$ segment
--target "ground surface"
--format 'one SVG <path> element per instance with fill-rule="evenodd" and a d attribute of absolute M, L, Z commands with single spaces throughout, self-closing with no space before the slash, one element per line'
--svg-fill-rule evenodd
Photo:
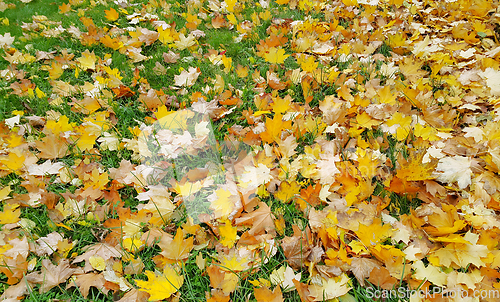
<path fill-rule="evenodd" d="M 310 0 L 246 1 L 137 1 L 117 0 L 25 1 L 0 0 L 0 202 L 0 300 L 11 301 L 147 301 L 374 301 L 476 300 L 497 301 L 500 297 L 499 205 L 500 131 L 498 106 L 500 99 L 500 14 L 497 1 Z"/>

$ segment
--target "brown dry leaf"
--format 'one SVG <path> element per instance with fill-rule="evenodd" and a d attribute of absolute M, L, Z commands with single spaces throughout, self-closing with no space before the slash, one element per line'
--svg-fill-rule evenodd
<path fill-rule="evenodd" d="M 251 235 L 255 235 L 260 233 L 266 231 L 271 234 L 275 235 L 275 229 L 274 220 L 275 218 L 270 209 L 263 201 L 258 204 L 259 208 L 258 209 L 250 213 L 243 214 L 243 215 L 235 220 L 235 225 L 247 225 L 252 226 L 248 232 Z"/>
<path fill-rule="evenodd" d="M 41 152 L 37 155 L 41 158 L 48 159 L 52 159 L 61 158 L 67 155 L 69 142 L 66 139 L 59 136 L 56 136 L 52 134 L 49 134 L 41 140 L 36 142 L 36 148 Z"/>
<path fill-rule="evenodd" d="M 128 87 L 124 85 L 119 85 L 118 87 L 114 88 L 112 88 L 112 90 L 115 95 L 115 97 L 116 99 L 123 98 L 131 97 L 135 95 L 135 92 L 133 91 Z"/>
<path fill-rule="evenodd" d="M 61 97 L 68 97 L 76 93 L 77 93 L 77 89 L 72 85 L 66 82 L 58 80 L 54 80 L 56 81 L 50 81 L 50 85 L 51 84 L 53 88 L 53 92 Z"/>
<path fill-rule="evenodd" d="M 126 178 L 130 176 L 136 165 L 132 164 L 129 160 L 122 159 L 118 168 L 110 168 L 109 171 L 109 177 L 120 183 L 124 183 L 125 179 Z"/>
<path fill-rule="evenodd" d="M 226 26 L 226 21 L 223 15 L 218 14 L 213 18 L 212 19 L 212 23 L 211 21 L 212 26 L 216 29 Z"/>
<path fill-rule="evenodd" d="M 49 259 L 42 259 L 42 271 L 38 273 L 32 273 L 26 276 L 27 280 L 34 283 L 41 284 L 40 289 L 40 293 L 44 293 L 48 291 L 52 288 L 64 282 L 74 273 L 75 269 L 70 268 L 69 260 L 65 259 L 61 260 L 57 266 L 53 264 Z"/>
<path fill-rule="evenodd" d="M 206 292 L 206 294 L 207 302 L 229 302 L 230 300 L 230 296 L 225 294 L 224 293 L 221 289 L 211 289 L 210 293 L 208 292 Z"/>
<path fill-rule="evenodd" d="M 8 242 L 12 247 L 3 253 L 4 256 L 12 258 L 16 258 L 16 257 L 20 256 L 25 259 L 27 258 L 30 251 L 30 249 L 27 237 L 23 237 L 22 239 L 17 238 L 13 239 Z"/>
<path fill-rule="evenodd" d="M 397 279 L 391 276 L 388 270 L 384 267 L 376 267 L 374 268 L 373 268 L 368 279 L 368 281 L 374 285 L 387 290 L 392 289 L 395 284 L 397 281 Z"/>
<path fill-rule="evenodd" d="M 11 299 L 19 300 L 20 298 L 29 293 L 32 289 L 32 284 L 25 278 L 21 279 L 18 284 L 8 287 L 0 297 L 0 301 L 3 301 Z"/>
<path fill-rule="evenodd" d="M 312 301 L 312 299 L 309 299 L 310 293 L 307 284 L 302 283 L 294 279 L 292 279 L 292 283 L 293 282 L 298 293 L 300 297 L 301 301 L 305 302 L 308 301 Z"/>
<path fill-rule="evenodd" d="M 131 259 L 129 264 L 124 268 L 124 273 L 128 275 L 137 274 L 143 273 L 142 272 L 145 267 L 144 264 L 140 258 L 136 258 L 138 259 Z"/>
<path fill-rule="evenodd" d="M 165 75 L 167 72 L 168 68 L 165 68 L 161 63 L 157 62 L 156 61 L 154 69 L 153 70 L 154 73 L 159 76 L 161 75 Z"/>
<path fill-rule="evenodd" d="M 360 284 L 364 286 L 365 279 L 369 277 L 371 272 L 374 268 L 378 268 L 381 266 L 380 263 L 375 260 L 367 258 L 354 258 L 351 262 L 351 270 Z"/>
<path fill-rule="evenodd" d="M 82 261 L 86 261 L 84 269 L 85 273 L 93 270 L 88 258 L 92 257 L 99 256 L 105 260 L 105 261 L 113 257 L 119 258 L 122 256 L 122 252 L 116 248 L 108 244 L 104 243 L 98 243 L 91 246 L 87 249 L 85 253 L 76 257 L 71 263 L 78 263 Z"/>
<path fill-rule="evenodd" d="M 294 233 L 293 237 L 285 237 L 282 241 L 281 245 L 283 249 L 286 258 L 289 265 L 296 270 L 305 265 L 311 251 L 311 243 L 312 235 L 310 231 L 308 226 L 303 233 L 296 225 L 293 225 Z"/>
<path fill-rule="evenodd" d="M 141 93 L 137 101 L 142 103 L 146 105 L 146 107 L 150 109 L 154 109 L 159 107 L 165 103 L 160 99 L 157 93 L 154 89 L 151 89 L 146 92 L 148 93 Z"/>
<path fill-rule="evenodd" d="M 165 63 L 169 63 L 173 64 L 177 62 L 180 58 L 180 54 L 178 54 L 170 50 L 168 53 L 163 53 L 163 59 Z"/>
<path fill-rule="evenodd" d="M 102 291 L 106 294 L 108 290 L 105 286 L 106 281 L 101 273 L 99 274 L 93 273 L 84 274 L 76 275 L 75 281 L 68 284 L 67 288 L 73 287 L 76 285 L 84 298 L 87 298 L 90 288 L 90 287 L 94 287 L 101 291 Z"/>
<path fill-rule="evenodd" d="M 6 283 L 9 285 L 13 285 L 18 283 L 26 274 L 28 267 L 28 261 L 20 255 L 15 256 L 17 257 L 11 258 L 4 258 L 0 267 L 0 272 L 6 275 L 8 279 Z"/>
<path fill-rule="evenodd" d="M 155 42 L 159 38 L 159 34 L 158 32 L 149 30 L 145 28 L 141 28 L 136 32 L 139 33 L 140 33 L 139 40 L 144 43 L 145 43 L 146 46 L 150 45 Z"/>
<path fill-rule="evenodd" d="M 46 236 L 42 237 L 37 240 L 36 241 L 36 247 L 35 252 L 38 256 L 47 255 L 52 255 L 58 248 L 58 244 L 64 239 L 60 233 L 56 232 L 52 232 Z"/>
<path fill-rule="evenodd" d="M 186 72 L 186 70 L 182 70 L 180 75 L 175 75 L 174 78 L 174 85 L 180 88 L 181 87 L 190 87 L 194 85 L 201 72 L 199 68 L 190 67 Z"/>
<path fill-rule="evenodd" d="M 119 300 L 116 302 L 147 302 L 150 295 L 147 293 L 133 288 L 129 291 Z"/>

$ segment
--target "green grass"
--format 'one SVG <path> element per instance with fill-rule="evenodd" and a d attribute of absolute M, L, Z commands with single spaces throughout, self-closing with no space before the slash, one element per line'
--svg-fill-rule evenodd
<path fill-rule="evenodd" d="M 2 17 L 9 19 L 9 25 L 0 27 L 0 34 L 10 32 L 12 36 L 22 36 L 22 29 L 19 25 L 26 23 L 30 23 L 32 20 L 32 16 L 41 15 L 47 16 L 49 20 L 58 22 L 63 20 L 62 16 L 59 13 L 59 6 L 66 2 L 61 0 L 51 0 L 47 1 L 39 0 L 35 0 L 28 3 L 23 3 L 19 1 L 11 1 L 7 0 L 6 3 L 12 3 L 16 5 L 16 9 L 7 9 L 2 13 Z"/>

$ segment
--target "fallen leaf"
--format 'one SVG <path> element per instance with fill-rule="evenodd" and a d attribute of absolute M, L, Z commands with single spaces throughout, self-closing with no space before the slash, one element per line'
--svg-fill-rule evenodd
<path fill-rule="evenodd" d="M 52 288 L 64 282 L 74 273 L 75 269 L 71 268 L 67 259 L 63 259 L 57 266 L 52 264 L 49 259 L 42 259 L 42 268 L 41 272 L 33 273 L 27 275 L 26 277 L 28 281 L 34 283 L 41 284 L 40 289 L 40 293 L 46 293 Z"/>
<path fill-rule="evenodd" d="M 272 291 L 266 287 L 254 288 L 254 293 L 255 297 L 258 302 L 279 302 L 284 301 L 280 287 L 278 286 Z"/>
<path fill-rule="evenodd" d="M 158 275 L 151 271 L 146 271 L 145 273 L 148 279 L 147 281 L 139 280 L 135 280 L 138 286 L 140 291 L 146 292 L 150 294 L 148 301 L 157 301 L 169 298 L 173 294 L 179 290 L 182 285 L 184 281 L 183 276 L 178 274 L 173 268 L 167 265 L 164 269 L 162 274 L 158 274 Z"/>

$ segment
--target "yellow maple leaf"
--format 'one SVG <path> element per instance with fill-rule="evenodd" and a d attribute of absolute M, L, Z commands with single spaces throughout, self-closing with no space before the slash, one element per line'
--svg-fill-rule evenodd
<path fill-rule="evenodd" d="M 183 197 L 186 197 L 191 195 L 199 191 L 202 187 L 202 183 L 200 181 L 192 182 L 188 182 L 188 181 L 183 184 L 177 183 L 176 184 L 174 188 L 173 188 L 177 193 Z"/>
<path fill-rule="evenodd" d="M 361 188 L 359 187 L 355 187 L 351 189 L 345 197 L 346 202 L 348 207 L 349 207 L 355 202 L 359 199 L 357 197 L 361 192 Z"/>
<path fill-rule="evenodd" d="M 235 25 L 239 23 L 238 22 L 235 15 L 231 13 L 232 14 L 227 15 L 228 20 L 231 24 Z"/>
<path fill-rule="evenodd" d="M 314 72 L 318 66 L 319 63 L 315 61 L 315 60 L 314 56 L 310 56 L 304 57 L 306 56 L 302 55 L 298 58 L 298 62 L 303 70 L 307 72 Z"/>
<path fill-rule="evenodd" d="M 84 180 L 89 182 L 86 186 L 86 187 L 90 187 L 91 185 L 94 189 L 98 189 L 102 190 L 109 181 L 107 172 L 100 174 L 98 169 L 96 168 L 90 173 L 92 174 L 87 174 L 84 176 Z"/>
<path fill-rule="evenodd" d="M 9 224 L 18 222 L 20 219 L 19 217 L 21 213 L 20 209 L 18 209 L 19 204 L 5 204 L 2 212 L 0 212 L 0 224 Z"/>
<path fill-rule="evenodd" d="M 16 171 L 20 169 L 24 164 L 25 156 L 21 154 L 16 154 L 20 152 L 15 151 L 17 152 L 12 152 L 7 155 L 9 156 L 1 156 L 0 159 L 0 170 L 11 170 Z"/>
<path fill-rule="evenodd" d="M 221 59 L 224 66 L 224 71 L 226 74 L 230 72 L 232 67 L 232 58 L 230 57 L 226 57 L 224 54 Z"/>
<path fill-rule="evenodd" d="M 143 243 L 140 239 L 132 238 L 125 238 L 122 244 L 125 249 L 130 252 L 135 253 L 143 249 L 144 245 L 144 241 Z"/>
<path fill-rule="evenodd" d="M 225 87 L 225 83 L 223 77 L 218 74 L 217 73 L 215 81 L 213 85 L 213 91 L 218 94 L 222 93 Z"/>
<path fill-rule="evenodd" d="M 169 111 L 165 105 L 162 105 L 157 108 L 157 113 L 156 111 L 155 116 L 157 119 L 161 119 L 166 116 L 176 111 Z"/>
<path fill-rule="evenodd" d="M 273 104 L 272 109 L 275 113 L 280 114 L 284 113 L 288 110 L 289 110 L 291 103 L 291 98 L 288 94 L 285 98 L 281 98 L 278 96 L 274 99 L 273 100 Z"/>
<path fill-rule="evenodd" d="M 168 44 L 172 43 L 177 40 L 178 40 L 179 35 L 178 34 L 175 30 L 175 28 L 171 28 L 171 27 L 165 29 L 161 26 L 159 26 L 157 30 L 159 34 L 159 38 L 158 39 L 164 44 Z"/>
<path fill-rule="evenodd" d="M 373 221 L 372 225 L 359 224 L 359 228 L 356 234 L 363 244 L 367 246 L 375 245 L 391 235 L 392 233 L 392 226 L 389 224 L 385 224 L 383 225 L 381 220 L 382 219 L 378 218 Z"/>
<path fill-rule="evenodd" d="M 330 265 L 331 265 L 337 261 L 337 259 L 338 259 L 348 264 L 351 264 L 352 258 L 347 257 L 347 252 L 344 247 L 340 245 L 338 250 L 336 251 L 330 248 L 326 251 L 326 256 L 327 254 L 328 259 L 325 259 L 325 264 Z M 329 231 L 334 229 L 333 228 L 329 228 L 328 232 Z"/>
<path fill-rule="evenodd" d="M 220 237 L 221 237 L 220 243 L 225 246 L 229 248 L 231 248 L 235 243 L 237 239 L 237 228 L 232 226 L 230 221 L 226 219 L 223 226 L 219 226 Z"/>
<path fill-rule="evenodd" d="M 413 128 L 413 133 L 416 137 L 420 137 L 425 140 L 435 141 L 440 139 L 441 138 L 437 136 L 438 131 L 434 128 L 429 126 L 424 126 L 419 123 L 417 123 Z"/>
<path fill-rule="evenodd" d="M 436 165 L 432 163 L 423 163 L 422 161 L 424 153 L 419 154 L 412 154 L 406 162 L 400 163 L 400 169 L 397 170 L 396 176 L 402 180 L 411 181 L 417 181 L 424 180 L 433 179 L 436 177 L 432 175 L 435 169 Z"/>
<path fill-rule="evenodd" d="M 97 136 L 92 134 L 84 133 L 84 134 L 80 136 L 80 137 L 76 142 L 76 146 L 82 151 L 89 150 L 93 148 L 95 144 Z"/>
<path fill-rule="evenodd" d="M 233 12 L 234 10 L 234 8 L 237 2 L 236 0 L 225 0 L 226 6 L 226 10 L 229 12 Z"/>
<path fill-rule="evenodd" d="M 116 21 L 119 17 L 119 13 L 113 8 L 108 9 L 110 10 L 104 10 L 106 19 L 110 21 Z"/>
<path fill-rule="evenodd" d="M 76 60 L 80 63 L 79 66 L 84 70 L 89 70 L 87 69 L 95 70 L 95 63 L 97 59 L 93 51 L 91 54 L 88 49 L 86 51 L 82 53 L 82 57 L 81 57 Z"/>
<path fill-rule="evenodd" d="M 63 115 L 57 120 L 59 121 L 51 120 L 47 121 L 46 125 L 44 130 L 50 130 L 53 134 L 57 135 L 63 132 L 70 131 L 74 128 L 76 124 L 74 123 L 69 123 L 69 119 L 67 116 Z"/>
<path fill-rule="evenodd" d="M 179 36 L 179 40 L 174 43 L 177 48 L 177 49 L 182 50 L 186 49 L 197 44 L 197 41 L 193 35 L 194 34 L 190 34 L 186 37 L 184 34 L 180 34 Z"/>
<path fill-rule="evenodd" d="M 254 295 L 256 299 L 257 302 L 279 302 L 284 301 L 280 286 L 277 286 L 272 292 L 268 287 L 270 285 L 266 285 L 262 284 L 265 285 L 262 287 L 254 288 Z M 262 279 L 266 284 L 268 281 L 259 277 L 259 280 Z M 255 283 L 251 283 L 254 284 L 255 286 Z"/>
<path fill-rule="evenodd" d="M 222 281 L 220 285 L 220 287 L 224 293 L 228 295 L 235 290 L 238 284 L 240 279 L 239 278 L 236 274 L 230 272 L 226 272 Z"/>
<path fill-rule="evenodd" d="M 279 191 L 273 195 L 282 202 L 288 202 L 290 201 L 292 197 L 299 193 L 301 186 L 295 181 L 289 182 L 285 181 L 280 184 Z"/>
<path fill-rule="evenodd" d="M 269 10 L 265 10 L 267 11 L 261 12 L 259 13 L 259 17 L 263 20 L 269 20 L 271 17 L 271 11 Z"/>
<path fill-rule="evenodd" d="M 14 148 L 21 145 L 25 142 L 24 139 L 20 136 L 17 135 L 13 133 L 10 136 L 5 139 L 5 140 L 8 144 L 10 148 Z"/>
<path fill-rule="evenodd" d="M 399 140 L 405 140 L 408 135 L 411 129 L 412 117 L 410 116 L 405 116 L 399 112 L 395 112 L 392 116 L 392 118 L 387 121 L 386 124 L 390 127 L 395 126 L 393 125 L 399 124 L 399 127 L 397 127 L 396 132 L 396 138 Z"/>
<path fill-rule="evenodd" d="M 10 192 L 12 191 L 10 186 L 5 186 L 4 188 L 0 190 L 0 201 L 7 200 L 5 199 L 9 199 L 12 197 L 9 197 Z"/>
<path fill-rule="evenodd" d="M 380 103 L 383 103 L 391 105 L 395 105 L 396 103 L 397 94 L 392 93 L 389 84 L 382 89 L 378 89 L 377 93 L 379 97 Z"/>
<path fill-rule="evenodd" d="M 410 125 L 412 121 L 412 120 L 411 116 L 405 116 L 399 112 L 395 112 L 390 119 L 386 122 L 389 127 L 394 126 L 392 125 L 398 124 L 402 127 L 405 127 Z"/>
<path fill-rule="evenodd" d="M 248 70 L 249 70 L 248 66 L 243 67 L 242 65 L 238 64 L 236 68 L 236 72 L 238 76 L 238 77 L 242 78 L 246 78 L 248 75 Z"/>
<path fill-rule="evenodd" d="M 438 208 L 434 209 L 434 213 L 428 216 L 428 222 L 431 226 L 424 227 L 425 231 L 429 234 L 433 236 L 443 236 L 447 235 L 452 234 L 463 229 L 467 225 L 466 221 L 460 219 L 460 217 L 457 212 L 457 209 L 452 205 L 447 204 L 443 204 L 442 208 Z"/>
<path fill-rule="evenodd" d="M 138 286 L 140 291 L 146 292 L 150 294 L 149 301 L 156 301 L 163 300 L 168 298 L 180 288 L 183 284 L 184 278 L 177 273 L 175 269 L 168 265 L 164 269 L 162 275 L 158 275 L 151 271 L 146 271 L 145 273 L 149 281 L 139 280 L 135 280 Z"/>
<path fill-rule="evenodd" d="M 315 134 L 323 132 L 327 126 L 321 119 L 321 117 L 314 117 L 310 115 L 308 115 L 305 120 L 304 125 L 305 129 L 310 133 L 315 133 Z"/>
<path fill-rule="evenodd" d="M 374 119 L 365 112 L 361 113 L 363 114 L 358 114 L 356 117 L 356 121 L 361 127 L 366 128 L 370 128 L 375 125 L 378 125 L 382 122 Z"/>
<path fill-rule="evenodd" d="M 459 243 L 449 243 L 444 247 L 431 252 L 427 258 L 432 265 L 439 266 L 450 267 L 454 263 L 460 267 L 465 268 L 472 264 L 478 267 L 484 266 L 489 252 L 488 246 L 471 243 L 467 244 Z"/>
<path fill-rule="evenodd" d="M 52 64 L 49 70 L 49 78 L 53 80 L 57 79 L 62 75 L 64 71 L 62 68 L 62 64 L 58 62 L 52 62 Z"/>
<path fill-rule="evenodd" d="M 368 151 L 359 149 L 357 152 L 358 158 L 358 169 L 363 177 L 366 179 L 372 179 L 372 177 L 376 175 L 378 166 L 381 164 L 381 160 L 373 156 L 373 153 Z"/>
<path fill-rule="evenodd" d="M 47 95 L 37 87 L 36 86 L 35 92 L 37 97 L 39 98 L 43 98 Z"/>
<path fill-rule="evenodd" d="M 230 197 L 234 195 L 228 190 L 222 189 L 218 189 L 220 190 L 215 191 L 216 197 L 218 197 L 211 201 L 210 209 L 214 211 L 214 215 L 217 217 L 223 217 L 221 218 L 227 217 L 232 213 L 234 204 L 233 200 Z"/>
<path fill-rule="evenodd" d="M 283 64 L 285 59 L 291 55 L 289 55 L 285 54 L 285 50 L 281 48 L 279 48 L 271 47 L 264 55 L 264 59 L 268 62 L 274 64 Z"/>
<path fill-rule="evenodd" d="M 235 250 L 231 250 L 228 255 L 224 254 L 223 254 L 219 256 L 220 266 L 221 269 L 226 271 L 235 272 L 242 271 L 248 269 L 249 265 L 249 261 L 250 259 L 246 257 L 241 257 Z"/>

